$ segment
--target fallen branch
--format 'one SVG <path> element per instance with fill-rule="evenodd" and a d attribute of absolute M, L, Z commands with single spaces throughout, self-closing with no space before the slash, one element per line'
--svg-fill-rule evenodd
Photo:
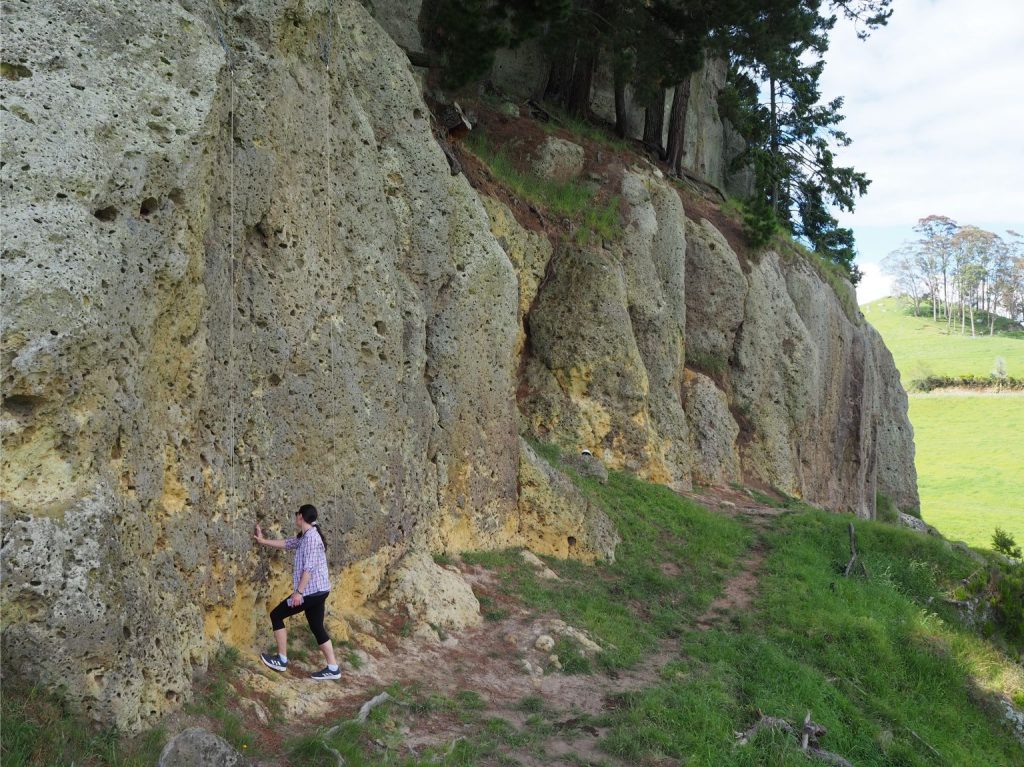
<path fill-rule="evenodd" d="M 916 733 L 916 732 L 909 728 L 904 727 L 911 735 L 930 750 L 934 755 L 940 759 L 942 758 L 940 752 L 928 743 Z"/>
<path fill-rule="evenodd" d="M 346 763 L 344 759 L 338 751 L 326 743 L 326 738 L 325 736 L 324 748 L 328 751 L 335 757 L 336 763 L 336 767 L 346 767 Z"/>
<path fill-rule="evenodd" d="M 432 762 L 445 761 L 451 756 L 459 742 L 466 740 L 466 736 L 459 736 L 452 741 L 444 755 L 435 755 L 431 760 Z"/>
<path fill-rule="evenodd" d="M 849 534 L 851 555 L 843 573 L 844 577 L 849 577 L 854 570 L 855 566 L 859 566 L 865 577 L 869 577 L 867 569 L 863 562 L 859 560 L 856 548 L 856 541 L 854 524 L 850 521 L 849 526 Z"/>
<path fill-rule="evenodd" d="M 345 725 L 351 723 L 365 724 L 366 721 L 372 709 L 386 702 L 395 700 L 386 692 L 382 692 L 365 702 L 360 708 L 356 716 L 331 727 L 323 733 L 325 739 L 331 736 Z"/>
<path fill-rule="evenodd" d="M 355 721 L 361 724 L 365 723 L 372 709 L 388 701 L 393 700 L 391 695 L 386 692 L 382 692 L 370 699 L 361 706 L 355 718 L 350 721 Z"/>
<path fill-rule="evenodd" d="M 799 741 L 801 750 L 807 755 L 818 759 L 836 767 L 854 767 L 851 763 L 843 757 L 820 747 L 818 740 L 827 733 L 827 729 L 823 726 L 812 721 L 809 710 L 804 721 L 802 727 L 798 730 L 786 720 L 761 714 L 759 720 L 745 731 L 735 733 L 738 740 L 737 745 L 746 745 L 753 739 L 757 732 L 763 729 L 777 730 L 793 736 Z"/>

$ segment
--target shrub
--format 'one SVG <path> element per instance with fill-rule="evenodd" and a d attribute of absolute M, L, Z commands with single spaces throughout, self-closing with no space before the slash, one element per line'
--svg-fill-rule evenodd
<path fill-rule="evenodd" d="M 972 374 L 953 376 L 928 375 L 923 378 L 911 381 L 910 389 L 922 392 L 929 392 L 937 389 L 948 388 L 991 389 L 1012 391 L 1017 390 L 1024 390 L 1024 379 L 1003 375 L 992 374 L 988 376 L 980 376 Z"/>
<path fill-rule="evenodd" d="M 1018 559 L 1022 559 L 1022 550 L 1011 534 L 997 527 L 994 532 L 992 540 L 994 550 L 1010 558 Z"/>

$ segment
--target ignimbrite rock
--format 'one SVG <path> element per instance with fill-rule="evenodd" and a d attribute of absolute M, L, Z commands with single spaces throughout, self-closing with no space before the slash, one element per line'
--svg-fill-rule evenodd
<path fill-rule="evenodd" d="M 584 148 L 578 144 L 555 137 L 548 137 L 540 144 L 534 156 L 533 167 L 537 175 L 554 181 L 565 182 L 577 177 L 583 172 L 585 157 Z"/>
<path fill-rule="evenodd" d="M 428 553 L 418 551 L 407 554 L 402 560 L 391 577 L 389 599 L 392 604 L 404 607 L 410 616 L 422 624 L 453 630 L 479 625 L 482 621 L 478 602 L 469 584 L 458 574 L 438 565 Z"/>

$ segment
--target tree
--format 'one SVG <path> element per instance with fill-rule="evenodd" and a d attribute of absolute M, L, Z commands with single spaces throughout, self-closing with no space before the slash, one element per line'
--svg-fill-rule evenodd
<path fill-rule="evenodd" d="M 921 236 L 918 242 L 920 259 L 923 267 L 933 277 L 935 289 L 932 294 L 933 320 L 938 321 L 938 284 L 941 279 L 944 314 L 948 325 L 950 321 L 949 304 L 948 277 L 951 255 L 951 239 L 958 226 L 955 221 L 945 216 L 930 215 L 920 219 L 914 228 Z"/>
<path fill-rule="evenodd" d="M 904 243 L 900 248 L 892 252 L 883 259 L 882 264 L 883 271 L 894 278 L 894 287 L 900 295 L 905 295 L 910 297 L 914 303 L 914 310 L 915 316 L 920 316 L 920 303 L 928 286 L 926 278 L 921 269 L 915 245 L 910 243 Z"/>
<path fill-rule="evenodd" d="M 447 88 L 457 88 L 486 74 L 493 65 L 495 52 L 500 48 L 514 48 L 526 40 L 537 36 L 545 26 L 563 18 L 568 14 L 571 0 L 455 0 L 424 0 L 420 14 L 420 26 L 425 47 L 432 52 L 431 63 L 442 85 Z"/>

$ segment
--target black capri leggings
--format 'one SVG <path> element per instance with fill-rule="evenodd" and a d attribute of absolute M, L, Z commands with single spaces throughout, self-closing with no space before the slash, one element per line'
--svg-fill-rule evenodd
<path fill-rule="evenodd" d="M 273 629 L 278 630 L 285 628 L 284 619 L 300 612 L 305 612 L 308 624 L 317 641 L 318 645 L 322 645 L 330 639 L 328 634 L 324 627 L 325 600 L 330 592 L 320 592 L 322 593 L 305 596 L 302 604 L 294 607 L 287 605 L 287 599 L 278 604 L 270 613 Z"/>

